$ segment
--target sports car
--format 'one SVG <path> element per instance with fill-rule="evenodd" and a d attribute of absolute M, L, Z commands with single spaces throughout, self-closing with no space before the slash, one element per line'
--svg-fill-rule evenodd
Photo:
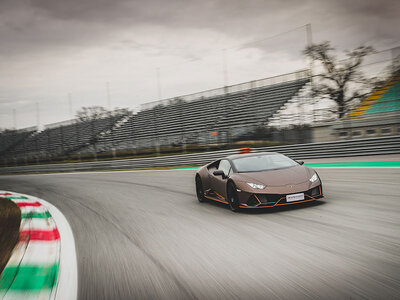
<path fill-rule="evenodd" d="M 265 152 L 261 153 L 240 154 L 228 156 L 210 163 L 202 167 L 196 172 L 195 179 L 197 197 L 200 202 L 204 202 L 210 200 L 228 204 L 231 210 L 236 212 L 241 209 L 254 208 L 264 208 L 280 206 L 314 201 L 323 198 L 322 182 L 317 173 L 311 168 L 304 166 L 304 162 L 293 160 L 282 154 L 274 152 Z"/>

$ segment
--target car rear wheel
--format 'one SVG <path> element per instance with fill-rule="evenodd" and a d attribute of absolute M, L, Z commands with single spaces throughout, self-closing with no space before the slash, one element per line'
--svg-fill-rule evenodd
<path fill-rule="evenodd" d="M 206 198 L 204 196 L 204 192 L 201 179 L 199 175 L 197 175 L 196 178 L 195 182 L 196 184 L 196 191 L 197 197 L 199 202 L 205 202 L 206 200 Z"/>
<path fill-rule="evenodd" d="M 228 185 L 227 193 L 229 205 L 231 210 L 234 212 L 238 212 L 240 210 L 239 203 L 239 199 L 237 193 L 236 188 L 233 182 L 230 182 Z"/>

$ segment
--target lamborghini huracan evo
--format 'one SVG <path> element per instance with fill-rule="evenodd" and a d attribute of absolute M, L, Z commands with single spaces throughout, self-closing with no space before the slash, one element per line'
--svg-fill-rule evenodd
<path fill-rule="evenodd" d="M 196 173 L 195 178 L 197 198 L 201 202 L 209 200 L 221 202 L 229 205 L 232 211 L 236 211 L 246 208 L 265 208 L 313 201 L 323 198 L 322 183 L 317 173 L 312 169 L 303 165 L 303 161 L 295 161 L 284 155 L 273 152 L 266 152 L 262 153 L 256 153 L 232 155 L 208 164 L 200 168 Z"/>

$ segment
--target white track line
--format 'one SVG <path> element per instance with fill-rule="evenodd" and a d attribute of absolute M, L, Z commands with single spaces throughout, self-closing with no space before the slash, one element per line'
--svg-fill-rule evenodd
<path fill-rule="evenodd" d="M 61 248 L 58 285 L 55 299 L 61 300 L 64 299 L 77 299 L 78 283 L 77 263 L 75 242 L 71 228 L 66 218 L 55 206 L 44 200 L 40 199 L 43 205 L 47 207 L 57 225 L 58 230 L 60 234 Z"/>

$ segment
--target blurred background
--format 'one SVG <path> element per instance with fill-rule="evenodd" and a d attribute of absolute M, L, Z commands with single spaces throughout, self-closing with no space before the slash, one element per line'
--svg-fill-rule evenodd
<path fill-rule="evenodd" d="M 153 156 L 245 147 L 258 147 L 399 135 L 399 59 L 400 49 L 395 29 L 398 21 L 393 15 L 399 5 L 389 1 L 382 6 L 367 1 L 356 4 L 321 3 L 317 1 L 283 4 L 277 2 L 251 1 L 245 4 L 220 1 L 206 1 L 200 5 L 172 0 L 167 7 L 157 0 L 145 5 L 129 1 L 103 2 L 81 1 L 73 5 L 55 4 L 51 1 L 24 1 L 17 3 L 6 0 L 1 14 L 0 101 L 0 142 L 1 164 L 5 166 L 57 162 Z"/>

